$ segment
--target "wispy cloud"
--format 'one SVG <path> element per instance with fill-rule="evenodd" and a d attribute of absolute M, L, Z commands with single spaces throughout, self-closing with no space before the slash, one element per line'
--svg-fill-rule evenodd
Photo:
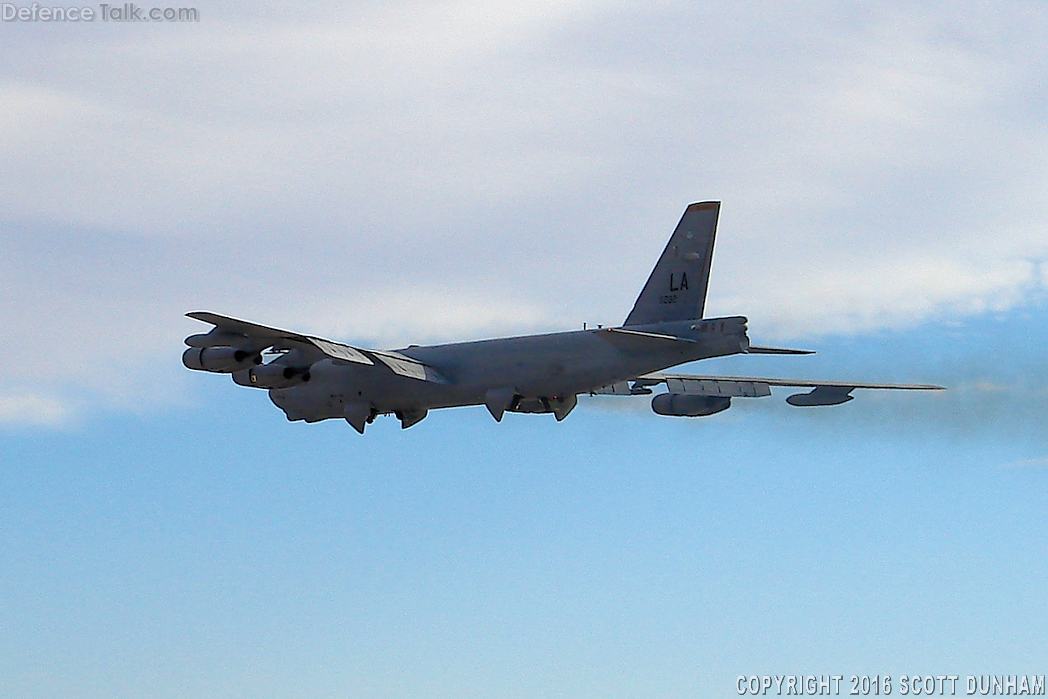
<path fill-rule="evenodd" d="M 37 426 L 54 427 L 66 424 L 75 414 L 69 401 L 45 393 L 26 391 L 20 392 L 0 392 L 0 425 L 9 426 Z"/>
<path fill-rule="evenodd" d="M 1044 457 L 1042 458 L 1036 458 L 1024 459 L 1004 464 L 1004 468 L 1015 468 L 1019 469 L 1026 468 L 1033 468 L 1037 469 L 1044 468 L 1048 468 L 1048 457 Z"/>

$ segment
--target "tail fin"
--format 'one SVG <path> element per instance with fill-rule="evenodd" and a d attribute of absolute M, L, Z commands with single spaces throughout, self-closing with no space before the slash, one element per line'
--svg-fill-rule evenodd
<path fill-rule="evenodd" d="M 624 322 L 626 326 L 678 321 L 702 318 L 709 277 L 720 202 L 702 202 L 689 205 L 675 230 L 629 315 Z"/>

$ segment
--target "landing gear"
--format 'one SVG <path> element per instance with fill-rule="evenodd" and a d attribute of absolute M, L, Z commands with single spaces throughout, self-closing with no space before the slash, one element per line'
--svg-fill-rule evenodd
<path fill-rule="evenodd" d="M 346 405 L 344 412 L 345 420 L 359 433 L 363 435 L 366 425 L 373 422 L 378 413 L 370 403 L 351 403 Z"/>
<path fill-rule="evenodd" d="M 416 409 L 398 410 L 393 413 L 401 422 L 402 429 L 406 429 L 419 422 L 427 416 L 429 410 L 422 408 Z"/>

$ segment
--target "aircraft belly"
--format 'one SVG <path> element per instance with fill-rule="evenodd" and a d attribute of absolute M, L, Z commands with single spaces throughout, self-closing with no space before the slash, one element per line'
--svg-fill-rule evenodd
<path fill-rule="evenodd" d="M 277 406 L 284 410 L 289 419 L 312 421 L 344 417 L 345 406 L 353 404 L 367 404 L 380 413 L 464 404 L 459 402 L 461 391 L 452 386 L 398 375 L 384 368 L 367 367 L 324 360 L 313 365 L 309 382 L 289 388 L 270 390 L 270 397 Z"/>
<path fill-rule="evenodd" d="M 365 404 L 378 413 L 484 404 L 486 392 L 493 389 L 510 389 L 522 396 L 531 398 L 574 395 L 699 358 L 703 348 L 692 345 L 683 345 L 642 354 L 624 352 L 590 332 L 565 333 L 402 350 L 401 352 L 436 369 L 449 383 L 426 381 L 397 374 L 383 367 L 365 366 L 329 359 L 322 360 L 311 367 L 311 381 L 291 388 L 270 390 L 271 400 L 293 420 L 315 421 L 343 417 L 346 405 Z"/>
<path fill-rule="evenodd" d="M 549 391 L 566 390 L 587 381 L 586 375 L 598 373 L 618 359 L 617 352 L 589 334 L 577 333 L 564 334 L 471 343 L 434 348 L 416 355 L 420 360 L 446 371 L 455 388 L 474 402 L 483 402 L 484 393 L 491 388 L 510 387 L 522 392 L 544 395 Z"/>
<path fill-rule="evenodd" d="M 564 333 L 401 350 L 438 370 L 453 383 L 429 394 L 443 403 L 429 408 L 482 404 L 487 390 L 510 388 L 527 397 L 550 396 L 584 393 L 600 386 L 702 357 L 702 349 L 692 344 L 639 356 L 624 353 L 589 330 Z"/>

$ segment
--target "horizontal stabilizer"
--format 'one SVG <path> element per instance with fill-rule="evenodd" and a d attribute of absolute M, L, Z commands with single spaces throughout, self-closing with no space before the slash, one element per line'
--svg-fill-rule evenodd
<path fill-rule="evenodd" d="M 620 350 L 627 352 L 643 352 L 664 349 L 669 346 L 683 344 L 696 344 L 696 341 L 671 335 L 634 330 L 621 328 L 607 328 L 595 331 L 597 335 L 610 343 Z"/>
<path fill-rule="evenodd" d="M 812 350 L 804 350 L 780 348 L 761 347 L 753 346 L 751 345 L 745 353 L 752 354 L 789 355 L 806 355 L 815 354 L 816 352 Z"/>

